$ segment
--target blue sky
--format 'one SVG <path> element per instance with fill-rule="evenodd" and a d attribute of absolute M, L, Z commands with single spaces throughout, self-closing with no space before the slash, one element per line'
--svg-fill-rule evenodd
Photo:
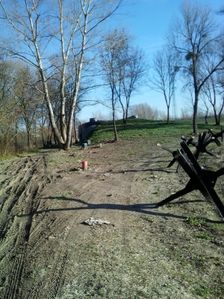
<path fill-rule="evenodd" d="M 119 10 L 113 18 L 105 27 L 109 29 L 113 27 L 123 27 L 130 33 L 133 38 L 133 43 L 143 50 L 147 61 L 149 64 L 154 53 L 161 48 L 165 43 L 165 39 L 171 25 L 179 15 L 180 9 L 183 2 L 182 0 L 124 0 L 122 7 Z M 132 104 L 147 103 L 154 108 L 157 108 L 165 112 L 166 107 L 162 96 L 152 90 L 145 84 L 132 98 Z M 100 105 L 96 105 L 93 107 L 85 107 L 79 116 L 80 119 L 86 121 L 90 117 L 97 116 L 97 114 L 102 114 L 109 115 L 109 110 Z M 203 0 L 193 1 L 193 3 L 198 3 L 204 5 L 208 5 L 215 13 L 222 7 L 224 6 L 224 0 Z M 177 114 L 180 113 L 181 108 L 187 107 L 187 98 L 184 98 L 184 94 L 178 93 L 176 96 L 176 110 Z M 170 112 L 174 114 L 174 110 Z"/>

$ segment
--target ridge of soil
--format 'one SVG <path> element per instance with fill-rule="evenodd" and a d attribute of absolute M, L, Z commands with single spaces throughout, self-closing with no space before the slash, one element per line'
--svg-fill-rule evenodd
<path fill-rule="evenodd" d="M 188 180 L 181 169 L 176 173 L 176 168 L 166 169 L 172 156 L 148 139 L 136 139 L 104 144 L 103 147 L 92 146 L 84 150 L 75 148 L 67 152 L 61 151 L 43 152 L 37 155 L 13 160 L 0 164 L 0 299 L 37 299 L 106 298 L 223 298 L 224 288 L 224 226 L 213 204 L 206 201 L 200 193 L 195 191 L 165 206 L 155 209 L 152 204 L 157 202 L 183 187 Z M 224 165 L 223 146 L 215 149 L 217 155 L 216 159 L 203 155 L 200 162 L 211 166 L 214 170 Z M 83 221 L 90 218 L 106 220 L 111 223 L 92 226 L 84 225 Z M 215 186 L 220 198 L 224 199 L 224 187 L 223 180 L 221 176 Z M 82 160 L 88 160 L 88 170 L 82 171 L 79 166 Z"/>

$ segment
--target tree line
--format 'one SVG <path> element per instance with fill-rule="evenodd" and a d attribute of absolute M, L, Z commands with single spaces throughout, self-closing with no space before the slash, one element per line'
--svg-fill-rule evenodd
<path fill-rule="evenodd" d="M 169 34 L 163 50 L 157 52 L 147 73 L 145 55 L 138 47 L 134 46 L 130 34 L 124 29 L 117 28 L 106 33 L 102 33 L 103 24 L 115 14 L 124 1 L 120 0 L 57 0 L 53 1 L 31 0 L 1 0 L 0 5 L 0 23 L 4 25 L 6 36 L 2 36 L 0 47 L 0 143 L 1 149 L 7 151 L 8 147 L 13 146 L 18 150 L 18 138 L 21 132 L 25 131 L 27 147 L 29 148 L 41 141 L 43 145 L 54 143 L 61 148 L 68 149 L 76 139 L 75 130 L 75 123 L 77 119 L 77 114 L 84 105 L 95 104 L 88 97 L 89 91 L 103 89 L 107 91 L 106 101 L 111 108 L 114 128 L 114 140 L 118 139 L 116 127 L 116 112 L 119 106 L 122 112 L 124 125 L 126 123 L 130 112 L 133 93 L 137 91 L 140 85 L 145 84 L 162 93 L 167 109 L 167 122 L 170 122 L 170 107 L 175 95 L 176 88 L 182 81 L 184 90 L 190 94 L 192 101 L 192 131 L 197 134 L 197 123 L 199 102 L 203 103 L 207 114 L 211 105 L 216 124 L 220 124 L 224 103 L 223 91 L 224 85 L 224 34 L 222 28 L 216 24 L 215 16 L 209 8 L 188 2 L 183 3 L 179 18 Z M 220 7 L 220 14 L 224 13 Z"/>
<path fill-rule="evenodd" d="M 201 101 L 206 111 L 206 117 L 208 114 L 210 105 L 213 111 L 216 125 L 220 125 L 221 117 L 224 105 L 224 27 L 217 24 L 215 20 L 215 15 L 209 7 L 201 6 L 190 1 L 183 3 L 180 16 L 172 27 L 163 50 L 157 52 L 153 60 L 153 74 L 151 77 L 151 83 L 154 88 L 163 94 L 167 109 L 167 120 L 169 123 L 170 107 L 175 92 L 177 79 L 183 81 L 183 91 L 189 94 L 193 111 L 192 116 L 192 127 L 193 133 L 197 133 L 197 122 L 199 103 Z M 215 13 L 223 14 L 220 7 L 220 11 Z"/>

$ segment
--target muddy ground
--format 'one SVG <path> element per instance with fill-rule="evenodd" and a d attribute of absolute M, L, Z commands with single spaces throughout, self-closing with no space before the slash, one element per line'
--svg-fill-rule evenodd
<path fill-rule="evenodd" d="M 108 298 L 112 299 L 143 298 L 223 298 L 224 290 L 224 226 L 213 204 L 207 202 L 199 192 L 195 191 L 165 206 L 155 209 L 152 204 L 161 200 L 184 186 L 188 179 L 180 169 L 177 174 L 175 165 L 170 169 L 165 168 L 172 157 L 169 153 L 156 146 L 156 142 L 144 139 L 105 144 L 101 147 L 92 146 L 84 150 L 74 148 L 67 152 L 61 151 L 43 151 L 36 155 L 14 159 L 0 164 L 0 200 L 1 204 L 0 225 L 0 299 L 48 299 Z M 218 158 L 201 157 L 201 162 L 215 169 L 224 165 L 223 146 L 215 149 Z M 107 224 L 90 226 L 82 223 L 91 217 L 111 222 Z M 221 198 L 224 199 L 224 186 L 222 177 L 217 182 L 216 189 Z M 87 171 L 80 170 L 80 162 L 84 159 L 88 160 L 89 166 Z"/>

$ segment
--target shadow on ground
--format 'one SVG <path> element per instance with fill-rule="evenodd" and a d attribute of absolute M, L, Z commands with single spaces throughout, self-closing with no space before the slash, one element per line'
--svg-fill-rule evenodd
<path fill-rule="evenodd" d="M 187 220 L 189 216 L 177 215 L 172 213 L 162 212 L 156 211 L 157 207 L 156 208 L 156 203 L 145 203 L 125 205 L 126 204 L 103 203 L 89 203 L 77 198 L 71 198 L 62 196 L 52 197 L 53 196 L 44 198 L 45 199 L 57 200 L 72 201 L 76 203 L 83 205 L 78 207 L 58 208 L 54 208 L 38 210 L 32 212 L 32 215 L 46 213 L 55 212 L 68 211 L 91 210 L 103 209 L 110 210 L 128 211 L 133 212 L 145 214 L 153 216 L 163 217 L 165 219 L 170 218 L 174 218 L 183 220 Z M 188 203 L 203 202 L 202 200 L 198 200 L 188 201 L 180 201 L 168 204 L 172 205 Z M 221 221 L 216 221 L 205 218 L 206 221 L 214 223 L 218 223 Z M 21 214 L 17 216 L 20 217 L 30 216 L 30 214 Z"/>

